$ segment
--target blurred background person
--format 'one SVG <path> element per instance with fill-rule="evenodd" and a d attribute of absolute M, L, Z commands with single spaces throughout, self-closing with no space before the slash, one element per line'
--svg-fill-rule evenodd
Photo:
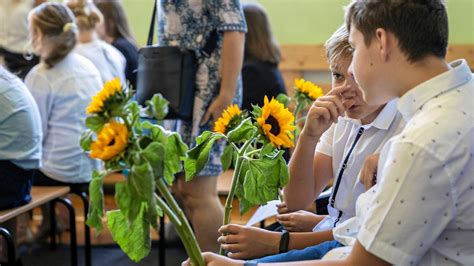
<path fill-rule="evenodd" d="M 28 24 L 27 20 L 28 14 L 33 7 L 45 1 L 46 0 L 0 0 L 0 62 L 3 61 L 7 69 L 18 76 L 23 79 L 33 66 L 35 66 L 39 61 L 38 57 L 33 54 L 28 35 Z"/>
<path fill-rule="evenodd" d="M 34 185 L 43 186 L 70 186 L 72 192 L 87 192 L 93 170 L 99 168 L 99 162 L 85 154 L 79 144 L 80 135 L 85 131 L 86 108 L 91 99 L 103 87 L 99 72 L 89 60 L 73 52 L 77 41 L 77 31 L 72 12 L 66 5 L 58 3 L 44 3 L 31 11 L 29 18 L 29 26 L 33 49 L 40 58 L 40 63 L 32 69 L 26 78 L 25 82 L 37 104 L 40 113 L 43 133 L 43 152 L 42 159 L 43 165 L 35 175 Z M 43 215 L 43 222 L 37 235 L 38 240 L 45 237 L 49 231 L 48 215 Z"/>
<path fill-rule="evenodd" d="M 121 0 L 95 0 L 94 2 L 103 15 L 103 20 L 98 25 L 97 32 L 101 38 L 121 52 L 126 61 L 125 76 L 135 90 L 136 84 L 136 73 L 138 61 L 138 54 L 136 41 L 131 32 L 126 14 Z"/>
<path fill-rule="evenodd" d="M 248 30 L 246 34 L 244 60 L 242 71 L 243 87 L 243 96 L 242 109 L 252 111 L 252 104 L 262 106 L 265 94 L 271 99 L 281 93 L 286 93 L 284 81 L 278 67 L 281 57 L 280 49 L 272 33 L 268 17 L 263 7 L 258 4 L 249 3 L 243 5 L 243 10 L 247 24 Z"/>
<path fill-rule="evenodd" d="M 102 20 L 102 15 L 98 8 L 93 4 L 92 0 L 67 0 L 66 3 L 73 13 L 76 19 L 76 23 L 79 31 L 78 38 L 78 43 L 75 49 L 75 52 L 89 59 L 96 67 L 100 72 L 102 83 L 104 83 L 118 77 L 123 85 L 126 84 L 125 73 L 125 67 L 126 63 L 125 58 L 118 50 L 109 44 L 101 40 L 96 32 L 96 27 Z"/>

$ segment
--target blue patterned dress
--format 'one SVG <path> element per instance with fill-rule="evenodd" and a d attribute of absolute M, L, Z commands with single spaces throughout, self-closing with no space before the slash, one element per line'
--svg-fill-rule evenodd
<path fill-rule="evenodd" d="M 184 142 L 191 147 L 195 145 L 195 138 L 205 130 L 212 129 L 213 125 L 198 126 L 201 120 L 213 99 L 218 95 L 220 87 L 220 78 L 219 73 L 223 32 L 228 31 L 235 31 L 246 32 L 246 24 L 239 0 L 160 0 L 158 8 L 158 43 L 162 46 L 178 46 L 183 49 L 198 50 L 202 48 L 211 32 L 216 29 L 218 33 L 218 43 L 217 47 L 210 57 L 203 60 L 198 67 L 196 79 L 197 91 L 195 95 L 193 117 L 192 122 L 187 122 L 180 120 L 173 120 L 165 121 L 165 127 L 180 134 Z M 208 164 L 198 175 L 203 176 L 217 176 L 221 171 L 220 157 L 225 143 L 219 143 L 214 145 Z M 242 98 L 242 88 L 241 79 L 239 78 L 234 102 L 240 105 Z"/>

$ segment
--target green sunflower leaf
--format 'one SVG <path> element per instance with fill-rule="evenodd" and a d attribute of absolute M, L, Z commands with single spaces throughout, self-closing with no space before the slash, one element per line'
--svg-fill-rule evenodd
<path fill-rule="evenodd" d="M 102 186 L 103 180 L 103 174 L 96 170 L 94 170 L 89 186 L 89 200 L 90 204 L 87 217 L 87 225 L 96 229 L 96 233 L 99 234 L 101 233 L 103 229 L 102 218 L 104 213 L 103 194 Z"/>
<path fill-rule="evenodd" d="M 138 262 L 148 255 L 151 247 L 150 226 L 145 218 L 147 208 L 146 204 L 142 204 L 136 207 L 139 209 L 137 217 L 133 222 L 129 223 L 126 217 L 120 210 L 116 210 L 107 212 L 107 222 L 113 238 L 119 245 L 123 251 L 127 254 L 129 258 L 135 262 Z"/>
<path fill-rule="evenodd" d="M 168 184 L 172 184 L 176 173 L 182 172 L 182 166 L 180 158 L 185 157 L 188 150 L 187 146 L 182 140 L 179 134 L 175 133 L 171 133 L 168 137 L 167 141 L 165 145 L 165 150 L 164 171 L 164 177 Z"/>
<path fill-rule="evenodd" d="M 233 143 L 245 140 L 251 138 L 254 133 L 257 129 L 252 123 L 251 118 L 246 118 L 235 128 L 229 132 L 227 134 L 228 142 L 233 142 Z"/>
<path fill-rule="evenodd" d="M 81 134 L 80 140 L 80 144 L 81 148 L 85 151 L 89 151 L 90 150 L 90 146 L 92 142 L 92 139 L 94 132 L 90 130 L 87 130 Z"/>
<path fill-rule="evenodd" d="M 104 125 L 107 121 L 104 117 L 102 117 L 94 115 L 95 116 L 88 116 L 86 119 L 85 123 L 87 128 L 91 129 L 94 132 L 99 132 L 100 130 Z"/>
<path fill-rule="evenodd" d="M 169 101 L 164 98 L 160 93 L 154 94 L 151 99 L 146 101 L 146 105 L 147 107 L 146 112 L 149 116 L 154 118 L 158 120 L 163 120 L 166 116 L 168 113 L 168 109 Z"/>
<path fill-rule="evenodd" d="M 227 145 L 224 150 L 222 157 L 221 155 L 221 159 L 222 167 L 223 171 L 227 170 L 232 164 L 234 149 L 231 145 Z"/>
<path fill-rule="evenodd" d="M 187 157 L 183 158 L 186 176 L 186 181 L 189 181 L 193 179 L 195 175 L 199 173 L 204 167 L 208 160 L 211 149 L 215 141 L 226 137 L 223 134 L 206 131 L 196 138 L 197 145 L 191 149 L 187 153 Z"/>
<path fill-rule="evenodd" d="M 277 95 L 276 100 L 283 104 L 286 107 L 288 107 L 289 102 L 290 104 L 291 96 L 290 98 L 287 94 L 283 93 L 281 93 Z"/>

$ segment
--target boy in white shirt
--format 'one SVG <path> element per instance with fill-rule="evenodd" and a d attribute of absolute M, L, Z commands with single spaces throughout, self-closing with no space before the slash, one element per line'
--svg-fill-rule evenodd
<path fill-rule="evenodd" d="M 458 60 L 450 64 L 445 61 L 448 39 L 448 21 L 446 9 L 442 0 L 420 1 L 405 0 L 387 1 L 355 0 L 351 3 L 346 12 L 346 22 L 350 31 L 350 41 L 354 51 L 351 67 L 358 83 L 364 91 L 364 99 L 370 104 L 384 103 L 399 96 L 398 108 L 407 122 L 405 129 L 386 144 L 381 154 L 377 172 L 378 183 L 371 203 L 362 219 L 362 227 L 359 232 L 352 251 L 346 259 L 338 261 L 316 261 L 285 263 L 285 265 L 448 265 L 472 264 L 474 260 L 473 244 L 474 234 L 474 111 L 471 106 L 474 95 L 474 83 L 471 71 L 465 60 Z M 244 265 L 244 261 L 236 261 L 210 254 L 205 254 L 207 265 Z"/>
<path fill-rule="evenodd" d="M 329 215 L 325 216 L 312 215 L 312 226 L 308 226 L 304 232 L 295 232 L 293 225 L 298 218 L 288 219 L 296 214 L 294 212 L 276 216 L 290 233 L 273 232 L 257 228 L 232 225 L 223 226 L 220 231 L 225 235 L 219 238 L 223 248 L 229 251 L 228 257 L 246 259 L 261 257 L 257 262 L 279 262 L 318 259 L 331 249 L 342 245 L 333 239 L 332 228 L 355 215 L 355 200 L 365 189 L 358 179 L 358 174 L 366 157 L 374 153 L 379 153 L 386 141 L 401 131 L 405 124 L 396 107 L 396 100 L 381 105 L 369 105 L 362 100 L 362 93 L 348 69 L 352 59 L 347 30 L 343 24 L 330 38 L 326 43 L 327 56 L 331 69 L 333 90 L 313 103 L 307 120 L 289 164 L 290 180 L 285 189 L 285 208 L 292 212 L 308 207 L 334 177 L 334 184 L 328 207 Z M 323 116 L 337 114 L 337 116 L 325 121 Z M 347 110 L 343 113 L 337 113 L 345 107 Z M 285 243 L 285 238 L 290 239 Z M 318 224 L 315 230 L 311 231 Z"/>

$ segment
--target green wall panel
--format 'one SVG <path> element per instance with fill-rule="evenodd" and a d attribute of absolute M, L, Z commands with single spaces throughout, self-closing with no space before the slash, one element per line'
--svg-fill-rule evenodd
<path fill-rule="evenodd" d="M 322 44 L 332 33 L 337 27 L 343 23 L 343 6 L 349 3 L 349 0 L 256 0 L 252 1 L 248 0 L 242 2 L 257 2 L 263 5 L 266 9 L 269 15 L 273 30 L 280 44 Z M 450 43 L 455 44 L 474 44 L 474 0 L 448 0 L 448 13 L 450 21 Z M 145 43 L 154 0 L 123 0 L 129 19 L 132 29 L 137 39 L 138 43 L 143 44 Z"/>

